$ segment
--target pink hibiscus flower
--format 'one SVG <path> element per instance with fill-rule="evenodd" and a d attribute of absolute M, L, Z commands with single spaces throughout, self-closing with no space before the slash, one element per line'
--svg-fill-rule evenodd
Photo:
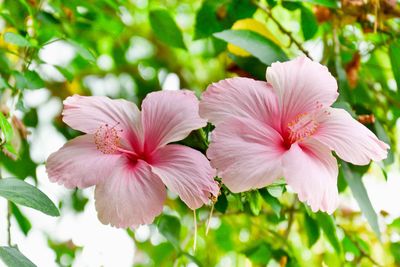
<path fill-rule="evenodd" d="M 124 228 L 129 227 L 134 228 L 139 225 L 152 223 L 155 217 L 161 213 L 166 196 L 165 185 L 176 194 L 192 209 L 196 209 L 209 202 L 209 196 L 218 194 L 219 188 L 213 179 L 215 173 L 206 157 L 198 151 L 182 145 L 168 143 L 175 142 L 184 139 L 191 131 L 206 126 L 206 120 L 200 118 L 198 112 L 198 100 L 192 92 L 183 90 L 148 93 L 142 104 L 142 112 L 133 103 L 123 100 L 112 100 L 106 97 L 96 96 L 87 97 L 75 95 L 64 100 L 63 121 L 71 127 L 86 133 L 68 142 L 58 151 L 49 156 L 46 167 L 50 180 L 64 185 L 68 188 L 84 188 L 95 185 L 95 203 L 99 219 L 102 223 Z"/>
<path fill-rule="evenodd" d="M 217 169 L 218 175 L 232 192 L 241 192 L 267 186 L 280 177 L 284 177 L 293 190 L 297 193 L 300 200 L 309 204 L 313 211 L 321 210 L 331 213 L 336 209 L 338 202 L 337 184 L 338 168 L 336 158 L 331 154 L 332 149 L 342 159 L 357 165 L 366 165 L 372 160 L 379 161 L 386 157 L 389 146 L 378 139 L 371 131 L 354 119 L 344 110 L 330 107 L 338 96 L 336 81 L 327 68 L 305 57 L 301 57 L 284 63 L 274 63 L 267 70 L 267 82 L 244 78 L 230 78 L 210 85 L 204 94 L 200 106 L 200 115 L 216 125 L 207 154 L 213 167 Z"/>

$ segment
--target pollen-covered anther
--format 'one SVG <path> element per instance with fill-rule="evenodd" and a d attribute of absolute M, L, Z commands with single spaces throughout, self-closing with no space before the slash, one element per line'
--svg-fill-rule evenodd
<path fill-rule="evenodd" d="M 300 141 L 307 137 L 312 136 L 310 135 L 314 134 L 318 127 L 318 123 L 316 121 L 312 116 L 307 113 L 304 113 L 299 115 L 293 120 L 289 123 L 288 124 L 289 138 L 291 143 L 293 143 L 297 141 Z"/>
<path fill-rule="evenodd" d="M 112 154 L 119 150 L 118 149 L 118 148 L 120 144 L 120 138 L 118 134 L 120 132 L 114 127 L 116 126 L 111 127 L 107 124 L 106 124 L 99 127 L 94 135 L 94 139 L 96 146 L 96 148 L 100 151 L 105 154 Z"/>

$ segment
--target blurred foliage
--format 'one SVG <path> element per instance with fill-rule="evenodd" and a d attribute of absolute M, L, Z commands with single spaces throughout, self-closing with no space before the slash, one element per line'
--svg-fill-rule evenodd
<path fill-rule="evenodd" d="M 207 0 L 202 1 L 150 0 L 86 0 L 1 0 L 0 5 L 0 103 L 1 153 L 0 160 L 3 172 L 21 180 L 20 186 L 27 190 L 33 188 L 21 181 L 28 178 L 39 186 L 36 169 L 44 164 L 43 159 L 35 159 L 32 154 L 33 140 L 46 122 L 45 102 L 62 100 L 71 94 L 106 95 L 115 98 L 124 98 L 139 104 L 148 92 L 175 86 L 169 80 L 176 75 L 179 79 L 179 87 L 193 90 L 199 94 L 212 82 L 232 76 L 241 76 L 264 79 L 267 66 L 277 60 L 285 60 L 305 53 L 327 66 L 339 82 L 340 97 L 334 106 L 346 109 L 391 146 L 390 155 L 383 163 L 361 168 L 341 163 L 338 187 L 342 196 L 348 198 L 352 193 L 363 213 L 343 205 L 332 216 L 322 213 L 313 213 L 286 190 L 284 182 L 280 181 L 266 188 L 245 193 L 233 194 L 224 185 L 213 207 L 203 207 L 194 214 L 178 199 L 169 199 L 164 212 L 150 228 L 150 236 L 144 239 L 131 230 L 127 231 L 136 245 L 134 266 L 184 266 L 191 262 L 203 266 L 400 266 L 400 219 L 384 210 L 378 211 L 373 209 L 361 177 L 367 172 L 387 180 L 387 170 L 398 168 L 397 133 L 396 124 L 400 114 L 400 3 L 394 0 L 310 0 L 306 1 Z M 39 191 L 35 193 L 48 208 L 36 206 L 19 194 L 6 191 L 16 187 L 3 187 L 10 201 L 9 216 L 15 218 L 21 231 L 27 236 L 32 227 L 28 217 L 14 204 L 31 206 L 55 216 L 59 211 Z M 60 266 L 71 266 L 80 249 L 70 240 L 54 240 L 49 236 L 48 244 Z M 61 215 L 64 210 L 83 211 L 88 200 L 79 191 L 72 191 L 58 205 Z M 0 247 L 0 258 L 10 266 L 33 266 L 16 248 Z M 212 128 L 208 127 L 194 132 L 182 142 L 203 152 L 208 148 L 205 140 Z M 52 127 L 67 140 L 80 134 L 63 124 L 59 113 L 52 122 Z M 28 104 L 35 90 L 42 98 L 40 104 Z M 150 237 L 158 234 L 157 243 Z M 193 215 L 197 220 L 197 228 L 194 227 Z M 197 239 L 197 248 L 191 247 Z"/>

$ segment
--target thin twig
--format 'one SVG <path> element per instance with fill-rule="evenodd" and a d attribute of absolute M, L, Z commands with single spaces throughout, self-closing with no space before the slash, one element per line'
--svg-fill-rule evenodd
<path fill-rule="evenodd" d="M 57 38 L 47 42 L 42 45 L 42 47 L 43 47 L 56 42 L 65 40 L 65 38 L 63 37 L 61 38 Z"/>
<path fill-rule="evenodd" d="M 294 207 L 295 203 L 294 203 L 292 208 L 289 210 L 288 225 L 284 233 L 284 238 L 287 239 L 288 239 L 290 232 L 292 226 L 294 221 L 294 213 L 295 209 Z"/>
<path fill-rule="evenodd" d="M 7 211 L 7 225 L 6 223 L 7 231 L 7 242 L 8 246 L 11 246 L 12 241 L 11 238 L 11 205 L 10 201 L 7 201 L 7 207 L 6 205 Z M 4 178 L 2 176 L 1 167 L 0 169 L 0 179 Z"/>
<path fill-rule="evenodd" d="M 288 249 L 289 254 L 293 254 L 293 249 L 291 245 L 289 240 L 285 238 L 280 234 L 273 230 L 260 224 L 259 221 L 252 220 L 252 225 L 257 227 L 260 231 L 266 235 L 268 235 L 278 240 L 284 246 Z"/>
<path fill-rule="evenodd" d="M 26 65 L 24 66 L 24 70 L 29 70 L 29 68 L 33 60 L 34 56 L 35 55 L 37 51 L 29 52 L 30 51 L 29 49 L 25 55 L 25 61 L 27 61 Z"/>
<path fill-rule="evenodd" d="M 271 10 L 268 8 L 262 6 L 258 3 L 254 1 L 253 2 L 254 6 L 255 5 L 261 10 L 268 15 L 271 19 L 277 25 L 281 32 L 288 36 L 289 40 L 290 38 L 291 43 L 293 43 L 297 46 L 299 50 L 303 52 L 306 56 L 312 60 L 312 59 L 309 53 L 303 46 L 300 42 L 295 39 L 291 32 L 286 29 L 285 28 L 279 21 L 279 20 L 274 17 Z"/>
<path fill-rule="evenodd" d="M 332 18 L 333 23 L 332 34 L 333 48 L 334 52 L 335 66 L 336 71 L 339 82 L 340 83 L 346 80 L 346 74 L 342 66 L 341 54 L 341 50 L 339 37 L 338 28 L 338 22 L 336 14 L 333 14 L 333 20 Z"/>
<path fill-rule="evenodd" d="M 11 232 L 11 205 L 10 201 L 7 201 L 7 235 L 8 239 L 7 240 L 8 246 L 12 247 Z"/>
<path fill-rule="evenodd" d="M 371 263 L 377 266 L 383 266 L 374 260 L 360 245 L 352 236 L 343 226 L 339 225 L 337 226 L 342 229 L 345 234 L 355 245 L 360 252 L 362 257 L 364 257 L 368 259 Z"/>

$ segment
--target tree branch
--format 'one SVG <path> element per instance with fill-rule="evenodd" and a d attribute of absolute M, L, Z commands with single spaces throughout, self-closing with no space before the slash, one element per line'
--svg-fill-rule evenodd
<path fill-rule="evenodd" d="M 256 6 L 270 17 L 273 22 L 277 25 L 281 32 L 288 36 L 289 40 L 290 38 L 291 43 L 295 44 L 299 50 L 303 52 L 306 56 L 312 60 L 312 59 L 309 53 L 303 46 L 300 42 L 295 39 L 291 32 L 284 28 L 282 24 L 279 21 L 279 20 L 274 17 L 271 10 L 268 8 L 262 6 L 258 3 L 254 1 L 253 0 L 253 4 Z"/>

